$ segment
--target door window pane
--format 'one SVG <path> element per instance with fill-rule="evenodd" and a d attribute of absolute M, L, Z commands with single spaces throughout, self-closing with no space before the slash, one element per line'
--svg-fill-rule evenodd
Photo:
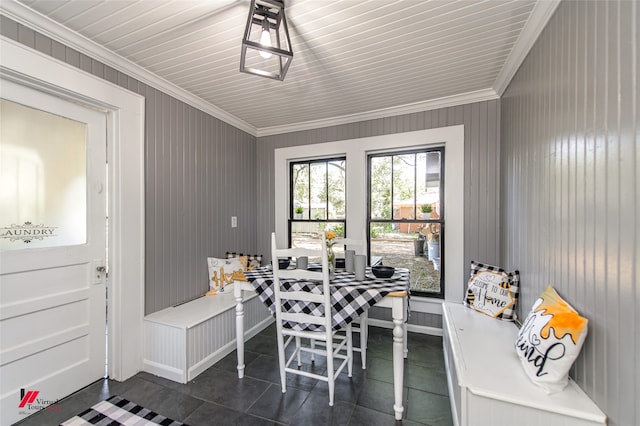
<path fill-rule="evenodd" d="M 86 219 L 87 209 L 86 158 L 86 124 L 1 99 L 0 104 L 0 249 L 9 250 L 36 247 L 47 247 L 83 244 L 87 241 Z"/>

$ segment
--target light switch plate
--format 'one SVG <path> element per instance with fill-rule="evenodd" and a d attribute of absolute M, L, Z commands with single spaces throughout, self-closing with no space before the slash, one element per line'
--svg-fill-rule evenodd
<path fill-rule="evenodd" d="M 237 226 L 237 216 L 232 216 L 231 219 L 231 226 L 232 228 L 236 228 Z"/>

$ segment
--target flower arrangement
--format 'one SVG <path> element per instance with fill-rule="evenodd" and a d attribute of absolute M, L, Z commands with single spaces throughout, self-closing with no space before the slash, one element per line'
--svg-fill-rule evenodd
<path fill-rule="evenodd" d="M 335 244 L 335 238 L 337 237 L 337 233 L 333 231 L 325 231 L 325 235 L 327 247 L 330 248 Z"/>
<path fill-rule="evenodd" d="M 327 251 L 328 261 L 330 273 L 331 277 L 335 272 L 335 254 L 333 250 L 333 246 L 335 245 L 335 238 L 337 237 L 337 233 L 333 231 L 325 231 L 325 235 Z"/>

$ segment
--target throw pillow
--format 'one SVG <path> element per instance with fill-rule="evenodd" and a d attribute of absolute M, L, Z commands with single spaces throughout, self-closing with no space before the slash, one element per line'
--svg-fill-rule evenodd
<path fill-rule="evenodd" d="M 507 272 L 503 269 L 495 266 L 487 265 L 472 261 L 471 264 L 471 271 L 464 304 L 469 307 L 492 317 L 508 321 L 514 321 L 516 317 L 515 311 L 516 309 L 519 291 L 519 271 Z"/>
<path fill-rule="evenodd" d="M 587 334 L 588 320 L 580 315 L 564 300 L 557 293 L 552 287 L 548 286 L 534 304 L 518 334 L 515 346 L 522 365 L 528 377 L 549 394 L 561 391 L 568 384 L 568 372 L 579 353 Z"/>
<path fill-rule="evenodd" d="M 246 280 L 243 273 L 244 269 L 239 260 L 235 258 L 229 259 L 207 258 L 209 277 L 209 285 L 211 289 L 206 295 L 214 295 L 221 292 L 228 292 L 233 288 L 229 286 L 236 280 Z"/>
<path fill-rule="evenodd" d="M 243 262 L 245 266 L 245 270 L 250 270 L 261 267 L 262 255 L 243 255 L 242 253 L 228 252 L 226 254 L 226 258 L 239 258 Z"/>

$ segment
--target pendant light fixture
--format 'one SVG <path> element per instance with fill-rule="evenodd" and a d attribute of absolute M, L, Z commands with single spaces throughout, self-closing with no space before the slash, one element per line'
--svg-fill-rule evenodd
<path fill-rule="evenodd" d="M 284 8 L 284 3 L 280 0 L 252 0 L 243 39 L 240 66 L 240 71 L 247 73 L 282 81 L 288 71 L 293 55 Z"/>

